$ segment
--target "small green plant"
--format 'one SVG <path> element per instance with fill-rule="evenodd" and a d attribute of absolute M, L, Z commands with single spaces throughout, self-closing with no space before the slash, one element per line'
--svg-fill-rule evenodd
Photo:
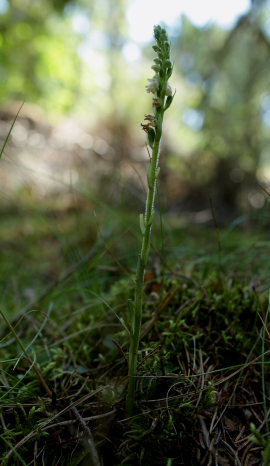
<path fill-rule="evenodd" d="M 141 330 L 142 310 L 144 287 L 144 276 L 149 254 L 151 238 L 151 228 L 153 223 L 157 181 L 160 169 L 159 164 L 160 146 L 164 113 L 170 106 L 173 99 L 172 90 L 168 82 L 171 75 L 173 67 L 170 58 L 170 46 L 166 30 L 160 26 L 154 26 L 154 35 L 156 42 L 153 48 L 157 55 L 155 59 L 152 68 L 155 72 L 154 78 L 148 79 L 149 83 L 146 87 L 146 91 L 153 94 L 153 114 L 146 115 L 142 127 L 147 134 L 150 162 L 147 175 L 148 191 L 146 200 L 145 213 L 140 215 L 140 225 L 142 237 L 141 248 L 137 263 L 135 289 L 134 303 L 131 307 L 130 326 L 129 368 L 128 373 L 129 378 L 126 404 L 127 412 L 132 415 L 134 407 L 135 385 L 135 378 L 137 370 L 137 362 L 139 343 Z"/>
<path fill-rule="evenodd" d="M 251 438 L 252 442 L 262 447 L 263 465 L 264 466 L 268 466 L 270 461 L 270 446 L 269 435 L 265 436 L 260 433 L 259 429 L 257 429 L 254 423 L 250 423 L 250 427 L 252 434 L 253 434 Z"/>

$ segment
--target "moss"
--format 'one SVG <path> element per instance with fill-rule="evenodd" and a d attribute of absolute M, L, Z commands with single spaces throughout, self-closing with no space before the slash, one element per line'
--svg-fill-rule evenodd
<path fill-rule="evenodd" d="M 32 369 L 22 356 L 12 336 L 3 327 L 1 385 L 0 389 L 2 434 L 1 461 L 7 465 L 31 464 L 35 454 L 46 465 L 84 465 L 89 459 L 89 453 L 83 441 L 82 427 L 72 413 L 71 407 L 75 405 L 92 433 L 96 447 L 103 458 L 105 465 L 206 465 L 214 453 L 222 462 L 233 463 L 239 440 L 249 435 L 251 422 L 258 427 L 258 419 L 264 419 L 261 367 L 262 330 L 267 304 L 268 268 L 267 251 L 259 246 L 256 238 L 224 232 L 223 254 L 209 253 L 213 248 L 212 232 L 200 230 L 200 234 L 181 231 L 178 235 L 185 247 L 180 248 L 169 245 L 158 268 L 154 256 L 145 287 L 142 338 L 140 345 L 138 377 L 136 388 L 137 413 L 132 422 L 126 420 L 124 404 L 127 383 L 128 319 L 128 301 L 132 299 L 135 257 L 130 257 L 131 237 L 127 235 L 121 245 L 121 267 L 115 259 L 119 252 L 117 240 L 110 247 L 110 251 L 99 256 L 93 264 L 85 265 L 66 281 L 58 285 L 37 304 L 38 312 L 30 312 L 17 322 L 10 317 L 18 334 L 56 397 L 52 403 Z M 25 302 L 21 292 L 32 281 L 34 291 L 44 287 L 43 265 L 38 268 L 38 250 L 34 251 L 28 237 L 18 237 L 18 256 L 24 251 L 26 268 L 29 256 L 37 265 L 35 269 L 29 266 L 25 276 L 19 276 L 19 300 Z M 2 299 L 3 307 L 18 308 L 14 295 L 8 287 Z M 49 269 L 53 269 L 52 250 L 41 251 L 40 261 L 45 260 Z M 267 447 L 262 444 L 251 453 L 254 464 L 261 464 L 261 451 Z M 69 266 L 69 252 L 58 266 L 62 270 Z M 10 265 L 4 259 L 5 281 L 9 282 Z M 52 244 L 57 258 L 62 246 L 61 242 Z M 75 250 L 83 252 L 86 244 L 79 239 Z M 265 382 L 269 382 L 268 360 L 265 356 Z M 174 244 L 178 243 L 176 231 L 172 231 Z M 19 263 L 14 255 L 13 272 Z M 67 232 L 65 243 L 70 245 Z M 240 262 L 239 257 L 244 257 L 244 265 Z"/>

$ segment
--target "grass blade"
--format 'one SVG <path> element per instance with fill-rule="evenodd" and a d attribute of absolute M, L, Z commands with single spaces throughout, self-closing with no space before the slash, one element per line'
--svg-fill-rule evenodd
<path fill-rule="evenodd" d="M 23 102 L 20 107 L 14 119 L 7 135 L 5 139 L 2 147 L 0 151 L 0 159 L 1 159 L 8 141 L 14 126 L 21 110 L 24 104 L 24 102 Z"/>

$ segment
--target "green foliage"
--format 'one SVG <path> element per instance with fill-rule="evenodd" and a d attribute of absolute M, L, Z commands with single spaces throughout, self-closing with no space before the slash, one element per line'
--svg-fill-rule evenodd
<path fill-rule="evenodd" d="M 269 90 L 269 74 L 266 69 L 269 52 L 269 39 L 266 32 L 266 21 L 269 5 L 254 3 L 250 11 L 241 17 L 231 31 L 226 31 L 214 25 L 199 29 L 183 16 L 173 32 L 174 61 L 174 85 L 178 88 L 177 102 L 168 118 L 167 162 L 175 176 L 183 178 L 184 192 L 191 198 L 191 189 L 198 188 L 197 198 L 202 202 L 199 208 L 207 208 L 209 196 L 214 198 L 217 208 L 225 207 L 228 215 L 239 205 L 247 204 L 247 195 L 257 190 L 257 178 L 264 176 L 264 170 L 268 162 L 267 156 L 270 145 L 268 124 Z M 99 4 L 92 1 L 47 0 L 34 2 L 15 0 L 8 3 L 8 9 L 0 17 L 0 37 L 1 79 L 0 102 L 7 100 L 31 101 L 41 105 L 52 113 L 82 112 L 87 116 L 87 122 L 99 126 L 100 114 L 103 128 L 105 119 L 109 122 L 106 127 L 113 135 L 109 144 L 116 145 L 115 151 L 119 153 L 119 138 L 130 137 L 130 123 L 137 126 L 141 114 L 147 106 L 146 96 L 141 96 L 140 90 L 145 78 L 132 63 L 128 65 L 123 53 L 124 47 L 129 41 L 126 14 L 128 3 L 124 0 L 114 2 L 106 0 Z M 75 31 L 74 20 L 83 17 L 89 21 L 89 32 Z M 148 128 L 148 143 L 152 147 L 155 134 L 154 128 Z M 101 39 L 102 48 L 94 43 L 95 34 Z M 173 96 L 167 96 L 166 106 L 170 105 Z M 145 47 L 145 55 L 150 57 L 149 47 Z M 89 48 L 89 59 L 83 58 Z M 153 66 L 159 67 L 158 56 Z M 124 156 L 128 155 L 128 149 L 123 149 Z M 101 65 L 97 71 L 97 61 Z"/>
<path fill-rule="evenodd" d="M 205 28 L 197 28 L 186 18 L 182 18 L 181 29 L 173 45 L 178 52 L 176 56 L 175 67 L 184 77 L 189 87 L 190 92 L 183 111 L 183 121 L 186 128 L 181 132 L 186 153 L 190 153 L 191 159 L 186 163 L 184 178 L 190 178 L 191 187 L 201 187 L 200 193 L 203 197 L 205 192 L 214 199 L 217 207 L 233 211 L 239 203 L 247 205 L 246 193 L 257 189 L 257 177 L 263 176 L 264 170 L 268 165 L 265 155 L 269 148 L 269 124 L 265 116 L 268 110 L 268 98 L 270 82 L 267 70 L 267 59 L 269 55 L 270 45 L 269 37 L 266 32 L 266 11 L 260 15 L 255 7 L 241 17 L 231 31 L 225 31 L 215 25 L 210 25 Z M 189 166 L 196 167 L 196 170 L 190 170 Z M 191 143 L 192 137 L 195 144 Z M 183 167 L 179 168 L 183 173 Z"/>
<path fill-rule="evenodd" d="M 250 428 L 253 435 L 252 434 L 251 440 L 257 445 L 258 445 L 263 448 L 262 454 L 263 458 L 263 465 L 266 466 L 269 464 L 270 458 L 270 449 L 269 432 L 266 437 L 261 434 L 254 423 L 251 423 Z"/>
<path fill-rule="evenodd" d="M 264 407 L 260 404 L 251 406 L 257 415 L 245 421 L 242 408 L 234 408 L 235 404 L 243 403 L 246 409 L 253 391 L 260 400 L 262 392 L 260 359 L 251 364 L 261 353 L 260 333 L 262 324 L 257 311 L 266 308 L 267 298 L 265 291 L 268 280 L 268 244 L 260 238 L 238 232 L 228 231 L 223 233 L 222 254 L 213 253 L 214 231 L 193 228 L 192 232 L 175 230 L 173 238 L 174 249 L 167 250 L 163 274 L 156 272 L 145 285 L 142 333 L 136 389 L 138 412 L 131 423 L 126 424 L 124 413 L 127 365 L 128 335 L 118 318 L 128 319 L 128 302 L 133 296 L 133 274 L 125 277 L 122 272 L 109 270 L 119 256 L 118 247 L 127 251 L 122 260 L 134 269 L 135 257 L 130 258 L 130 251 L 134 246 L 129 237 L 120 245 L 116 238 L 110 245 L 110 253 L 100 256 L 93 271 L 87 265 L 82 274 L 79 269 L 72 279 L 59 285 L 35 307 L 40 311 L 29 313 L 14 326 L 25 347 L 32 341 L 31 351 L 45 380 L 56 393 L 56 407 L 52 406 L 50 400 L 33 371 L 20 356 L 19 349 L 15 342 L 1 349 L 2 364 L 0 393 L 2 421 L 7 426 L 2 435 L 1 462 L 9 454 L 11 459 L 8 464 L 30 464 L 35 451 L 43 455 L 46 465 L 56 464 L 60 457 L 64 464 L 80 464 L 87 452 L 76 436 L 71 437 L 72 428 L 77 432 L 81 430 L 70 411 L 64 411 L 59 417 L 53 418 L 69 407 L 70 402 L 79 402 L 78 409 L 84 418 L 98 417 L 87 422 L 92 429 L 96 444 L 104 459 L 104 464 L 117 465 L 165 465 L 171 457 L 175 463 L 196 464 L 196 455 L 205 450 L 193 442 L 201 433 L 201 421 L 208 430 L 215 411 L 218 419 L 227 403 L 233 404 L 226 414 L 233 423 L 230 413 L 234 410 L 239 423 L 237 436 L 242 428 L 244 437 L 248 435 L 250 422 L 258 423 L 258 416 L 263 418 Z M 36 267 L 26 267 L 28 274 L 19 278 L 22 289 L 39 275 L 42 287 L 43 268 L 40 257 L 44 260 L 50 249 L 40 252 L 32 238 L 24 237 L 17 242 L 17 249 L 24 251 L 24 261 L 28 260 L 30 250 L 34 247 Z M 47 216 L 37 231 L 42 241 L 55 223 L 54 217 Z M 73 221 L 61 216 L 62 232 L 74 241 L 72 229 Z M 82 214 L 85 227 L 81 229 L 82 243 L 77 236 L 78 246 L 83 252 L 84 230 L 90 231 L 89 215 Z M 48 258 L 53 268 L 62 246 L 53 243 L 53 256 Z M 8 224 L 12 239 L 18 237 L 16 223 Z M 38 226 L 38 219 L 32 216 L 26 220 L 33 228 Z M 258 282 L 258 295 L 251 282 L 253 271 Z M 229 431 L 226 441 L 233 447 L 234 432 Z M 11 335 L 5 330 L 5 338 L 1 340 L 1 345 L 10 341 Z M 45 318 L 49 303 L 53 303 L 51 315 Z M 265 376 L 268 381 L 268 360 L 265 356 Z M 257 454 L 259 458 L 266 445 L 260 444 Z M 7 241 L 4 231 L 0 230 L 0 241 Z M 239 402 L 229 401 L 233 390 Z M 219 455 L 223 447 L 219 442 L 216 446 Z M 25 443 L 15 450 L 15 445 L 25 439 Z M 112 412 L 103 420 L 97 416 Z M 91 293 L 91 289 L 100 290 L 100 295 Z M 69 250 L 65 259 L 74 257 Z M 219 423 L 213 435 L 219 435 Z M 61 269 L 69 265 L 63 260 Z M 249 270 L 246 265 L 255 263 Z M 87 282 L 89 292 L 84 292 Z"/>
<path fill-rule="evenodd" d="M 74 104 L 76 96 L 75 90 L 79 87 L 80 77 L 79 69 L 80 63 L 77 53 L 78 40 L 73 32 L 67 20 L 58 16 L 54 11 L 49 1 L 40 2 L 14 1 L 9 3 L 7 13 L 0 15 L 1 36 L 0 34 L 1 81 L 0 100 L 11 99 L 22 101 L 34 101 L 51 111 L 62 112 L 70 109 Z"/>
<path fill-rule="evenodd" d="M 0 231 L 2 258 L 0 266 L 1 306 L 6 310 L 1 330 L 0 421 L 2 427 L 0 457 L 3 466 L 41 463 L 45 466 L 90 464 L 92 451 L 98 449 L 104 465 L 149 466 L 198 465 L 215 463 L 226 464 L 260 464 L 262 454 L 266 466 L 269 462 L 268 401 L 269 361 L 266 349 L 269 342 L 267 299 L 266 292 L 269 286 L 269 241 L 262 232 L 246 235 L 237 224 L 220 233 L 217 240 L 215 231 L 193 227 L 189 230 L 169 227 L 166 243 L 158 258 L 151 256 L 149 244 L 143 251 L 139 280 L 141 297 L 139 323 L 134 320 L 136 309 L 132 304 L 136 256 L 134 252 L 134 221 L 131 213 L 125 214 L 111 210 L 103 222 L 112 225 L 115 235 L 104 237 L 87 210 L 71 212 L 55 208 L 57 200 L 53 197 L 50 205 L 38 210 L 18 199 L 16 206 L 8 206 L 0 212 L 5 219 Z M 181 64 L 189 80 L 199 68 L 200 81 L 194 108 L 203 114 L 204 135 L 200 141 L 200 151 L 210 157 L 229 158 L 227 143 L 241 159 L 242 169 L 252 174 L 256 168 L 251 151 L 241 152 L 236 143 L 237 138 L 247 148 L 246 137 L 251 135 L 251 146 L 254 150 L 260 142 L 252 132 L 261 127 L 257 97 L 266 84 L 263 77 L 254 84 L 239 67 L 232 45 L 240 30 L 244 35 L 244 43 L 235 45 L 245 56 L 245 69 L 254 67 L 263 75 L 264 44 L 257 56 L 247 57 L 259 19 L 254 16 L 254 25 L 246 17 L 243 31 L 240 21 L 231 37 L 216 27 L 199 30 L 186 21 L 183 28 L 183 48 L 194 40 L 190 53 L 194 58 Z M 79 78 L 71 65 L 73 45 L 61 63 L 60 59 L 70 38 L 66 36 L 68 19 L 62 21 L 60 14 L 70 2 L 61 1 L 33 2 L 15 0 L 6 14 L 12 31 L 5 30 L 9 54 L 1 47 L 5 72 L 13 67 L 17 56 L 20 73 L 6 84 L 11 95 L 21 98 L 22 92 L 45 99 L 49 108 L 53 101 L 64 111 L 72 106 L 73 87 Z M 149 82 L 148 89 L 154 95 L 154 115 L 147 115 L 145 127 L 152 152 L 151 162 L 158 161 L 158 147 L 163 113 L 170 106 L 173 96 L 166 82 L 172 71 L 167 38 L 161 28 L 155 28 L 157 55 L 153 67 L 156 74 Z M 137 323 L 137 333 L 134 393 L 138 413 L 126 422 L 125 403 L 130 334 L 134 338 Z M 146 215 L 141 217 L 141 236 L 151 232 L 154 204 L 150 202 Z M 109 33 L 111 49 L 117 57 L 120 37 L 114 27 L 119 21 L 114 18 Z M 148 188 L 153 192 L 159 172 L 157 162 L 147 173 Z M 249 133 L 225 115 L 231 109 L 240 122 L 249 106 L 247 126 Z M 117 73 L 112 60 L 112 77 L 111 95 L 117 103 Z M 27 61 L 17 55 L 18 38 L 25 43 Z M 251 103 L 245 101 L 249 91 L 255 102 L 255 124 L 252 120 Z M 212 128 L 219 121 L 223 124 L 219 140 Z M 93 255 L 88 255 L 97 238 L 101 237 Z M 151 269 L 144 277 L 148 257 Z M 237 90 L 229 89 L 235 79 Z M 226 41 L 225 53 L 218 53 Z M 125 2 L 117 4 L 121 12 Z M 29 47 L 35 34 L 34 48 Z M 211 55 L 212 65 L 208 61 L 207 52 Z M 202 52 L 197 56 L 195 44 Z M 57 86 L 65 90 L 58 95 Z M 32 16 L 40 21 L 31 23 Z"/>

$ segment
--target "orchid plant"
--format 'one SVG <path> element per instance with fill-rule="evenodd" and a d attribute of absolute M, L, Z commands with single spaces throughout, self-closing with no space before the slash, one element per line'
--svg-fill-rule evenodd
<path fill-rule="evenodd" d="M 146 133 L 149 150 L 150 161 L 147 174 L 147 195 L 145 209 L 145 213 L 140 215 L 140 225 L 142 237 L 141 248 L 137 263 L 134 301 L 130 310 L 130 339 L 128 381 L 128 387 L 126 405 L 128 414 L 131 415 L 134 409 L 135 392 L 139 343 L 141 331 L 142 312 L 144 289 L 144 276 L 148 260 L 151 241 L 151 232 L 154 214 L 157 181 L 160 169 L 159 164 L 160 148 L 163 120 L 165 111 L 169 108 L 173 100 L 172 89 L 168 81 L 172 73 L 173 67 L 170 57 L 170 45 L 166 30 L 159 25 L 154 27 L 154 36 L 156 43 L 153 48 L 157 55 L 154 61 L 152 68 L 155 73 L 154 77 L 148 79 L 149 84 L 145 87 L 147 92 L 153 94 L 152 106 L 153 110 L 152 114 L 145 115 L 144 122 L 141 126 Z"/>

